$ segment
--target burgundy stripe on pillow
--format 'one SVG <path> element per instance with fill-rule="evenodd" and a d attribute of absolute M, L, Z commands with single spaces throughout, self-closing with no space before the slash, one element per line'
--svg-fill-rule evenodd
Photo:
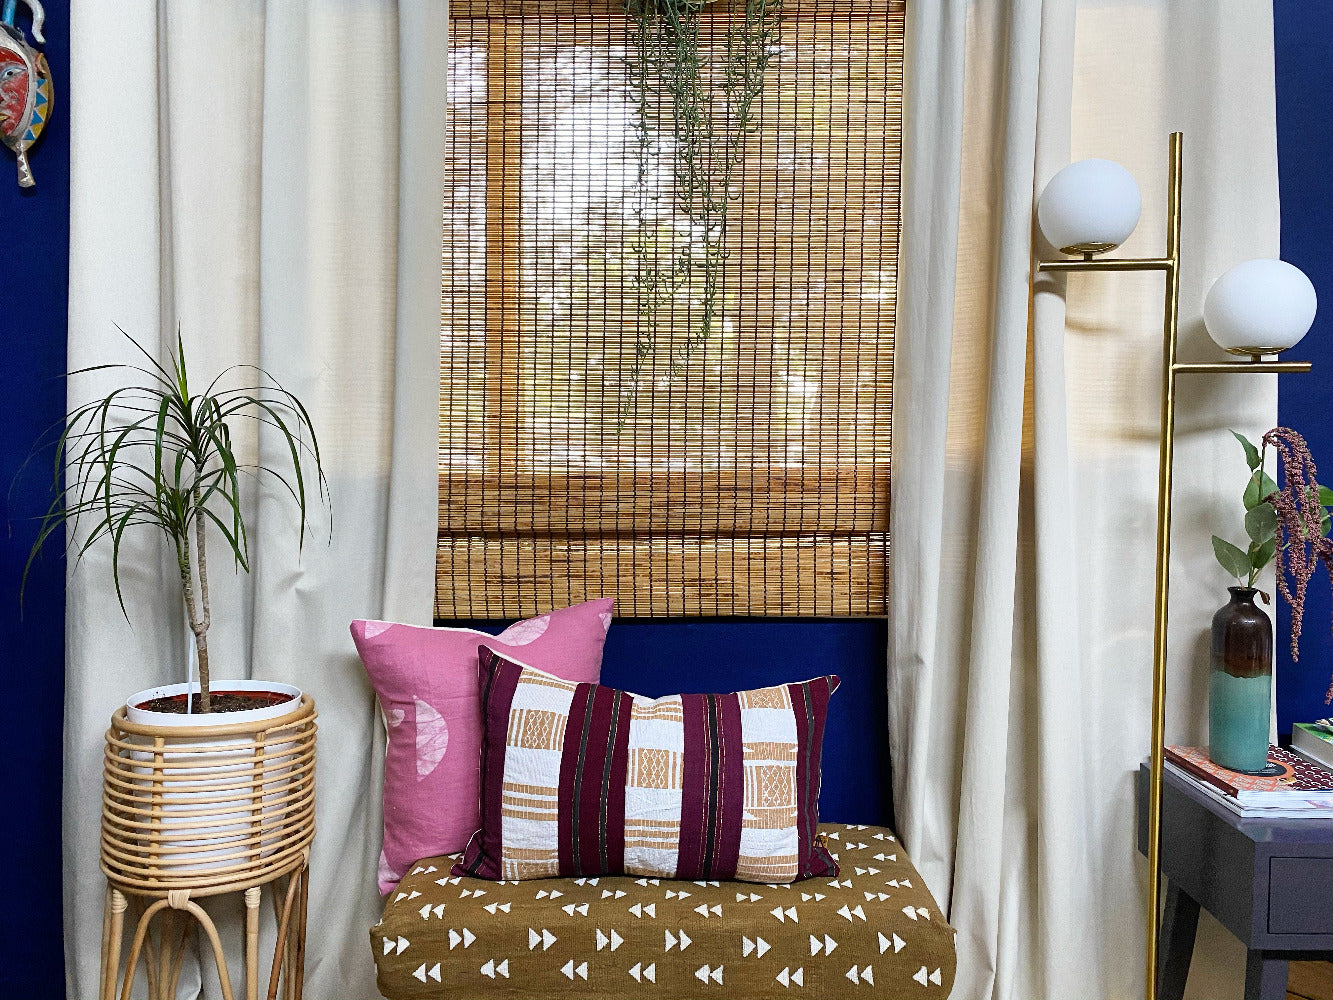
<path fill-rule="evenodd" d="M 483 645 L 478 661 L 484 726 L 480 828 L 453 873 L 503 880 L 629 874 L 697 880 L 733 879 L 774 883 L 837 873 L 837 865 L 816 836 L 822 738 L 829 699 L 839 682 L 835 676 L 733 694 L 677 695 L 654 700 L 594 684 L 570 682 L 512 661 Z"/>

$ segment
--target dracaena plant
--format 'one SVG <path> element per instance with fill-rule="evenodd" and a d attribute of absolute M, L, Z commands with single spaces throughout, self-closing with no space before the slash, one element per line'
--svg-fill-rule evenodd
<path fill-rule="evenodd" d="M 1298 660 L 1306 592 L 1318 563 L 1322 562 L 1333 581 L 1333 540 L 1329 539 L 1333 490 L 1318 483 L 1315 462 L 1303 437 L 1291 428 L 1277 427 L 1264 434 L 1258 447 L 1238 432 L 1232 432 L 1243 448 L 1251 474 L 1243 495 L 1248 544 L 1245 550 L 1215 535 L 1211 538 L 1218 562 L 1246 587 L 1253 587 L 1259 573 L 1271 562 L 1275 563 L 1277 586 L 1292 611 L 1290 645 L 1293 661 Z M 1281 486 L 1264 470 L 1269 447 L 1276 452 Z M 1333 683 L 1325 698 L 1333 701 Z"/>
<path fill-rule="evenodd" d="M 24 575 L 47 540 L 69 525 L 74 552 L 78 558 L 100 541 L 110 544 L 112 578 L 122 613 L 129 619 L 121 584 L 122 543 L 131 528 L 162 532 L 173 548 L 187 619 L 198 653 L 199 711 L 211 711 L 208 636 L 211 620 L 208 586 L 207 544 L 212 535 L 224 539 L 236 569 L 250 571 L 249 533 L 242 507 L 242 484 L 267 478 L 298 508 L 301 546 L 312 530 L 307 519 L 309 501 L 327 502 L 328 494 L 316 436 L 306 407 L 261 367 L 241 365 L 226 369 L 200 393 L 190 383 L 183 342 L 178 332 L 176 349 L 164 365 L 126 333 L 145 360 L 143 364 L 100 365 L 71 372 L 121 371 L 129 383 L 73 410 L 66 418 L 56 444 L 53 502 L 43 518 Z M 235 428 L 248 420 L 275 432 L 283 447 L 280 463 L 244 462 L 237 453 Z M 315 486 L 313 498 L 307 493 L 307 479 Z"/>

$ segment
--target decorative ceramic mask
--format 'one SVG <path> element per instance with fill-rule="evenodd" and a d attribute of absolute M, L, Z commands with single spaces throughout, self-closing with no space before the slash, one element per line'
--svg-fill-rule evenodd
<path fill-rule="evenodd" d="M 14 22 L 18 0 L 4 0 L 0 16 L 0 139 L 16 154 L 19 186 L 32 187 L 35 182 L 28 162 L 27 151 L 41 135 L 53 107 L 53 88 L 48 64 L 44 55 L 28 43 L 22 31 Z M 32 35 L 37 42 L 44 43 L 42 31 L 44 11 L 39 0 L 24 0 L 32 12 Z"/>

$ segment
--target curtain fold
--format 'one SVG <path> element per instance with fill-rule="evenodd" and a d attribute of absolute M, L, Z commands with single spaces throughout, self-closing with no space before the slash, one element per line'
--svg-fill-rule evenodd
<path fill-rule="evenodd" d="M 81 4 L 73 12 L 70 368 L 134 359 L 117 324 L 163 358 L 180 330 L 195 378 L 206 380 L 231 363 L 260 364 L 305 402 L 320 437 L 332 508 L 312 514 L 315 538 L 298 547 L 298 517 L 279 495 L 260 489 L 247 499 L 253 573 L 228 573 L 225 547 L 210 553 L 213 619 L 210 641 L 215 677 L 254 677 L 295 683 L 314 696 L 320 713 L 317 831 L 313 852 L 306 990 L 309 997 L 371 998 L 377 995 L 366 932 L 379 916 L 374 881 L 379 845 L 383 742 L 372 697 L 346 629 L 352 617 L 431 622 L 437 497 L 438 311 L 447 12 L 441 0 L 220 4 L 175 0 L 152 5 Z M 102 736 L 111 712 L 134 690 L 185 678 L 185 633 L 166 553 L 156 539 L 142 534 L 123 555 L 129 623 L 122 617 L 110 586 L 106 551 L 94 550 L 70 572 L 67 644 L 64 884 L 68 994 L 82 997 L 96 994 L 103 885 L 97 862 Z M 212 961 L 189 957 L 179 996 L 219 997 Z M 240 955 L 240 898 L 206 903 L 221 920 L 230 955 Z M 70 379 L 71 406 L 108 390 L 121 375 L 101 372 Z M 258 431 L 240 445 L 262 460 L 281 460 L 282 442 Z M 273 933 L 266 900 L 263 945 L 271 949 Z"/>
<path fill-rule="evenodd" d="M 990 3 L 943 0 L 908 6 L 902 258 L 895 372 L 892 606 L 889 693 L 896 812 L 905 844 L 960 934 L 957 997 L 1015 1000 L 1140 996 L 1147 865 L 1134 852 L 1133 772 L 1148 750 L 1162 278 L 1125 275 L 1032 278 L 1033 202 L 1051 176 L 1070 160 L 1099 155 L 1126 163 L 1143 189 L 1143 220 L 1122 253 L 1152 257 L 1163 247 L 1167 134 L 1185 132 L 1181 357 L 1217 357 L 1200 322 L 1203 295 L 1221 271 L 1249 257 L 1278 255 L 1271 5 L 1239 2 L 1183 6 L 1163 0 L 1098 0 Z M 1242 534 L 1238 497 L 1248 471 L 1226 429 L 1259 432 L 1275 420 L 1275 379 L 1251 377 L 1183 382 L 1178 421 L 1168 740 L 1196 742 L 1206 739 L 1207 628 L 1227 582 L 1208 549 L 1211 532 Z M 1192 994 L 1231 992 L 1237 949 L 1204 928 Z"/>

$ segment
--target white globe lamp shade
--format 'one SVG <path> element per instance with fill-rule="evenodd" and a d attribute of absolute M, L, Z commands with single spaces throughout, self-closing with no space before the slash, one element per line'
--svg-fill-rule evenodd
<path fill-rule="evenodd" d="M 1303 272 L 1291 264 L 1276 259 L 1254 259 L 1235 266 L 1220 277 L 1209 290 L 1204 303 L 1204 319 L 1208 332 L 1217 344 L 1231 354 L 1255 357 L 1277 354 L 1296 345 L 1312 326 L 1317 311 L 1317 295 L 1312 283 Z"/>
<path fill-rule="evenodd" d="M 1038 223 L 1047 240 L 1064 254 L 1096 254 L 1116 248 L 1126 240 L 1136 227 L 1141 212 L 1141 199 L 1138 186 L 1130 172 L 1117 163 L 1103 159 L 1085 159 L 1064 167 L 1048 183 L 1038 202 Z"/>

